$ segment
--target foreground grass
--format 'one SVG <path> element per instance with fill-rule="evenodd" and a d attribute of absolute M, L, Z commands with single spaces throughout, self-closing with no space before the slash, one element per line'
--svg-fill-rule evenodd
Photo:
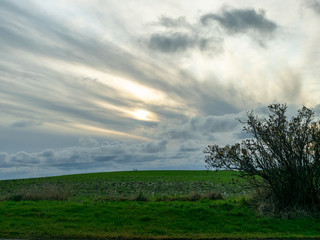
<path fill-rule="evenodd" d="M 29 201 L 11 202 L 0 202 L 0 232 L 2 238 L 74 238 L 78 239 L 91 238 L 137 238 L 141 239 L 152 238 L 190 238 L 194 239 L 205 238 L 279 238 L 320 237 L 320 228 L 319 221 L 315 219 L 306 219 L 284 220 L 260 217 L 256 217 L 252 211 L 245 202 L 230 201 L 207 201 L 187 202 L 176 201 L 170 202 L 128 202 L 110 201 L 104 202 L 100 201 L 96 202 L 52 201 L 41 201 L 33 202 Z"/>
<path fill-rule="evenodd" d="M 243 184 L 232 172 L 224 171 L 217 172 L 209 171 L 132 171 L 126 172 L 84 174 L 54 177 L 18 180 L 0 181 L 0 234 L 0 238 L 29 239 L 53 239 L 62 238 L 85 239 L 91 238 L 100 239 L 116 238 L 139 239 L 182 238 L 198 239 L 204 238 L 320 238 L 320 219 L 310 218 L 301 218 L 286 220 L 258 216 L 250 207 L 246 200 L 246 195 L 251 193 L 243 190 Z M 211 200 L 193 196 L 204 196 L 212 191 L 223 193 L 224 200 Z M 29 201 L 24 199 L 33 199 Z"/>

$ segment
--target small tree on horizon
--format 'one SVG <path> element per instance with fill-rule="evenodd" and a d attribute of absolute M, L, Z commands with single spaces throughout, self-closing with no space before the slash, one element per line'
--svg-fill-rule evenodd
<path fill-rule="evenodd" d="M 247 114 L 247 120 L 244 122 L 238 119 L 244 126 L 243 130 L 253 137 L 232 145 L 227 145 L 223 147 L 216 145 L 210 145 L 204 149 L 206 166 L 215 169 L 220 169 L 235 170 L 239 172 L 240 176 L 249 179 L 249 183 L 252 187 L 267 189 L 270 196 L 268 201 L 272 201 L 278 210 L 300 208 L 298 209 L 320 210 L 320 121 L 314 121 L 314 112 L 306 107 L 303 107 L 299 110 L 297 115 L 288 120 L 286 114 L 287 106 L 284 104 L 273 104 L 268 106 L 270 114 L 268 119 L 255 116 L 252 111 Z"/>

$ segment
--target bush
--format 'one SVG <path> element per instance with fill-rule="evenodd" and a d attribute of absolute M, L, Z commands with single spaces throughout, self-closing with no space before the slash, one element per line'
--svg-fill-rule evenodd
<path fill-rule="evenodd" d="M 247 125 L 242 129 L 253 137 L 238 143 L 221 147 L 214 145 L 209 145 L 204 151 L 206 155 L 205 160 L 208 168 L 236 170 L 240 173 L 240 176 L 249 180 L 249 184 L 258 190 L 264 189 L 262 192 L 262 198 L 266 199 L 278 212 L 284 209 L 296 209 L 319 210 L 320 198 L 320 121 L 314 121 L 314 112 L 305 107 L 299 110 L 297 115 L 288 121 L 286 114 L 287 106 L 280 104 L 273 104 L 268 107 L 270 114 L 268 119 L 255 116 L 252 111 L 247 114 L 248 119 L 244 122 L 238 119 L 243 124 Z"/>
<path fill-rule="evenodd" d="M 67 200 L 69 196 L 69 192 L 68 188 L 47 183 L 45 183 L 39 186 L 35 185 L 34 185 L 26 189 L 22 189 L 16 193 L 13 194 L 8 197 L 8 200 L 15 201 L 19 201 L 26 200 L 31 201 L 52 200 L 57 200 L 62 201 Z"/>
<path fill-rule="evenodd" d="M 220 192 L 214 191 L 209 192 L 205 197 L 205 198 L 211 199 L 209 200 L 222 200 L 223 198 L 222 194 Z"/>
<path fill-rule="evenodd" d="M 141 201 L 145 202 L 149 201 L 148 197 L 146 196 L 141 192 L 139 192 L 139 194 L 133 199 L 136 201 Z"/>
<path fill-rule="evenodd" d="M 202 197 L 200 193 L 196 192 L 193 192 L 189 194 L 186 198 L 187 201 L 197 201 L 201 199 Z"/>
<path fill-rule="evenodd" d="M 156 199 L 156 201 L 196 201 L 208 199 L 211 200 L 221 200 L 223 199 L 223 195 L 220 192 L 216 191 L 212 191 L 207 193 L 202 194 L 198 192 L 192 192 L 188 194 L 184 195 L 170 196 L 163 196 L 159 198 Z"/>

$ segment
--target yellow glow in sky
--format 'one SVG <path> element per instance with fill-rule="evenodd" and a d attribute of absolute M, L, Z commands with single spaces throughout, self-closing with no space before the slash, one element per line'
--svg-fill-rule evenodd
<path fill-rule="evenodd" d="M 148 120 L 148 115 L 149 115 L 147 111 L 143 110 L 138 110 L 134 112 L 133 111 L 133 115 L 134 115 L 136 119 L 141 120 L 146 120 L 144 121 Z"/>
<path fill-rule="evenodd" d="M 143 137 L 131 134 L 130 134 L 123 132 L 116 131 L 114 130 L 101 128 L 88 125 L 82 124 L 74 124 L 73 126 L 77 128 L 78 128 L 92 132 L 100 133 L 101 134 L 114 135 L 119 136 L 132 138 L 146 141 L 150 140 L 150 139 Z"/>
<path fill-rule="evenodd" d="M 149 111 L 141 109 L 138 109 L 134 111 L 130 111 L 129 114 L 134 118 L 138 120 L 145 121 L 151 121 L 155 122 L 159 121 L 159 120 L 156 115 L 156 114 L 153 113 Z"/>

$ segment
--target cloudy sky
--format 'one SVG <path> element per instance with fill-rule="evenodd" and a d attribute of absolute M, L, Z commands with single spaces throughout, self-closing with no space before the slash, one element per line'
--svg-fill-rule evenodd
<path fill-rule="evenodd" d="M 246 137 L 241 131 L 242 127 L 234 118 L 246 116 L 246 111 L 254 109 L 257 113 L 264 114 L 268 104 L 277 102 L 286 103 L 294 110 L 304 105 L 313 108 L 320 113 L 320 27 L 320 1 L 310 0 L 261 1 L 251 0 L 216 1 L 202 0 L 195 1 L 183 0 L 90 0 L 0 0 L 0 179 L 32 177 L 88 172 L 154 169 L 205 169 L 203 150 L 207 144 L 231 144 Z"/>

